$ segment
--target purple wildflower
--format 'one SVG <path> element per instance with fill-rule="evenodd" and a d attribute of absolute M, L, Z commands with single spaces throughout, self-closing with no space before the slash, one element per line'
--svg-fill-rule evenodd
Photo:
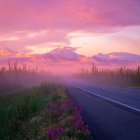
<path fill-rule="evenodd" d="M 58 136 L 58 139 L 63 132 L 64 132 L 64 128 L 51 128 L 48 132 L 48 137 L 50 138 L 54 137 L 53 138 L 57 139 Z"/>
<path fill-rule="evenodd" d="M 57 104 L 54 100 L 50 105 L 49 108 L 52 109 L 57 109 L 58 107 L 57 108 Z"/>
<path fill-rule="evenodd" d="M 68 103 L 63 103 L 62 105 L 61 103 L 60 109 L 64 111 L 68 109 L 70 106 Z"/>
<path fill-rule="evenodd" d="M 86 126 L 83 126 L 82 130 L 83 134 L 85 134 L 86 135 L 88 131 L 88 125 L 84 125 Z"/>
<path fill-rule="evenodd" d="M 74 105 L 74 103 L 70 98 L 68 101 L 68 104 L 73 105 Z"/>

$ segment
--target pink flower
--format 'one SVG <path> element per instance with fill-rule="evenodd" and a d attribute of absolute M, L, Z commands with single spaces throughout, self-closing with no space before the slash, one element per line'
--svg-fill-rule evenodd
<path fill-rule="evenodd" d="M 55 101 L 51 103 L 49 107 L 51 109 L 57 109 L 58 107 L 56 102 Z"/>
<path fill-rule="evenodd" d="M 69 108 L 69 104 L 65 103 L 63 103 L 62 105 L 61 103 L 60 109 L 65 111 L 66 110 Z"/>
<path fill-rule="evenodd" d="M 70 98 L 68 101 L 68 104 L 73 105 L 74 105 L 74 103 Z"/>
<path fill-rule="evenodd" d="M 88 125 L 85 125 L 82 130 L 83 134 L 85 134 L 86 135 L 88 131 Z"/>
<path fill-rule="evenodd" d="M 51 128 L 48 132 L 48 137 L 51 138 L 51 137 L 55 138 L 60 137 L 60 135 L 64 132 L 64 128 Z"/>

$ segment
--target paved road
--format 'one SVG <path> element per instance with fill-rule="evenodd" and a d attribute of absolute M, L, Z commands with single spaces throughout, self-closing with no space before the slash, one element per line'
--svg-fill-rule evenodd
<path fill-rule="evenodd" d="M 74 99 L 77 104 L 83 108 L 83 116 L 85 120 L 88 124 L 91 131 L 95 138 L 95 140 L 140 140 L 140 89 L 132 88 L 113 88 L 105 87 L 94 85 L 94 86 L 89 83 L 83 81 L 73 80 L 67 80 L 67 87 L 69 95 Z"/>

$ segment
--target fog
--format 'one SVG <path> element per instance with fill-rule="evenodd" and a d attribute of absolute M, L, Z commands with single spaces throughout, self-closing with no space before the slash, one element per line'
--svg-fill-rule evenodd
<path fill-rule="evenodd" d="M 69 80 L 73 77 L 75 79 L 79 79 L 87 81 L 92 83 L 93 84 L 103 85 L 120 86 L 140 86 L 140 67 L 130 68 L 126 67 L 120 68 L 122 67 L 101 67 L 90 64 L 85 64 L 73 62 L 69 63 L 55 63 L 49 64 L 29 63 L 24 63 L 10 62 L 8 63 L 0 66 L 0 90 L 1 94 L 2 92 L 26 88 L 41 84 L 41 83 L 46 82 L 62 82 L 62 79 Z"/>

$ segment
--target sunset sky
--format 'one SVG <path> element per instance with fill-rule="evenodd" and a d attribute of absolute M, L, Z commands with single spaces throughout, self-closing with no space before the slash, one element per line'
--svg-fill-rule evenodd
<path fill-rule="evenodd" d="M 0 0 L 0 55 L 11 52 L 18 52 L 22 54 L 38 54 L 47 52 L 55 48 L 64 46 L 75 47 L 78 53 L 83 54 L 89 56 L 100 53 L 119 52 L 128 52 L 138 54 L 140 54 L 140 0 Z"/>

